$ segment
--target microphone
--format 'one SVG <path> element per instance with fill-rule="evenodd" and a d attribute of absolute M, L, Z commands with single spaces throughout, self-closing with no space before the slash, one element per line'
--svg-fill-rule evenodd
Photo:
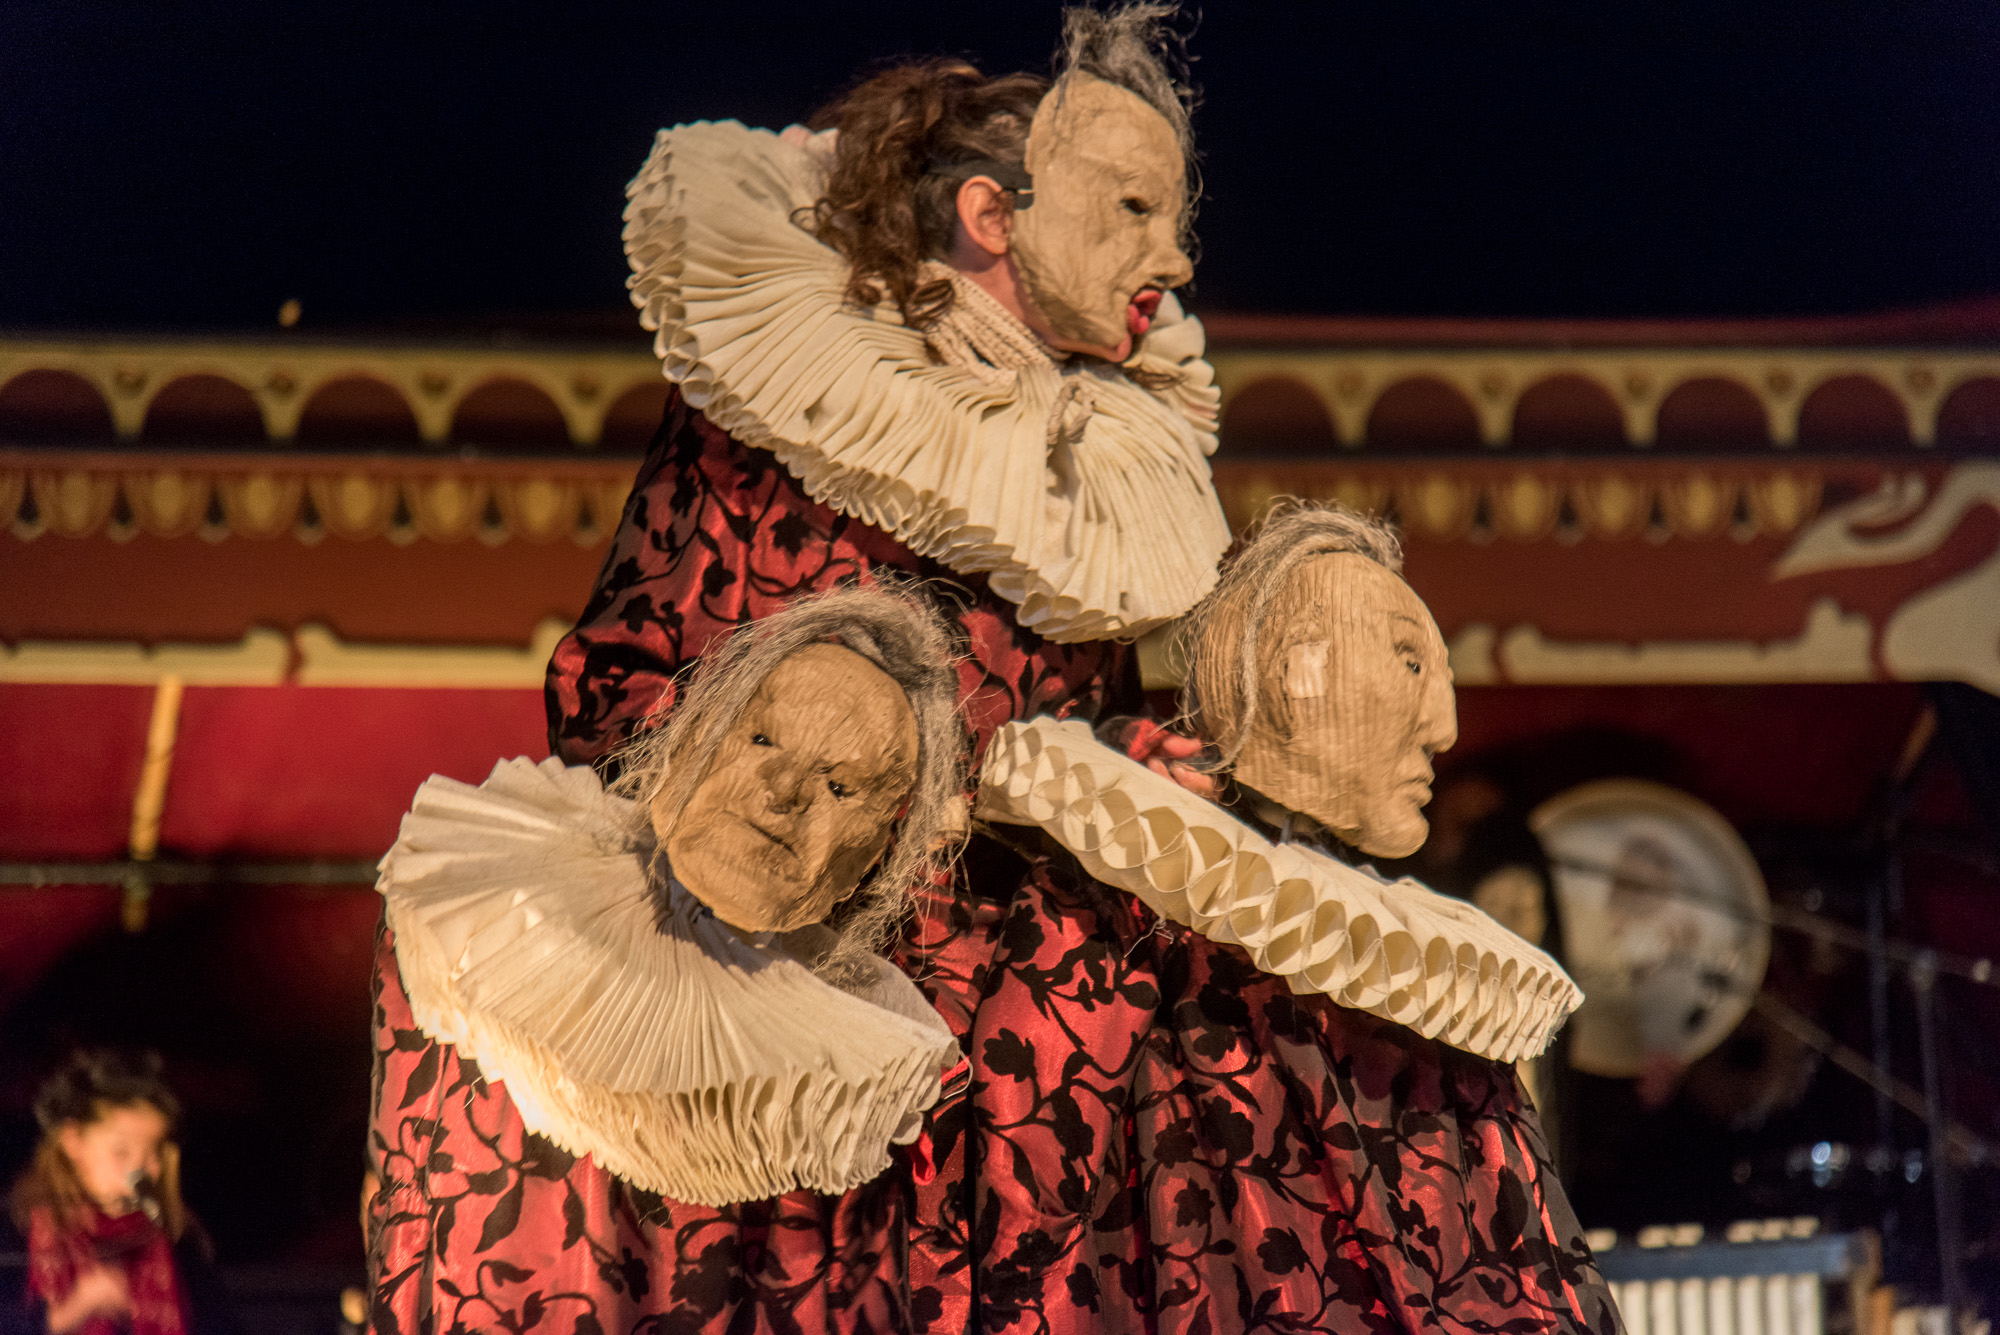
<path fill-rule="evenodd" d="M 134 1169 L 128 1176 L 128 1194 L 154 1225 L 162 1224 L 162 1208 L 158 1182 L 142 1169 Z"/>
<path fill-rule="evenodd" d="M 124 1258 L 148 1246 L 163 1231 L 162 1209 L 157 1182 L 141 1170 L 135 1170 L 127 1176 L 127 1201 L 136 1205 L 145 1218 L 143 1223 L 112 1220 L 106 1231 L 95 1239 L 93 1250 L 100 1263 L 122 1262 Z"/>

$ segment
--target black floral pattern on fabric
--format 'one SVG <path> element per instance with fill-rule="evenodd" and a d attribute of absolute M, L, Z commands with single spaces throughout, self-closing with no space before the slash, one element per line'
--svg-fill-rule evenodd
<path fill-rule="evenodd" d="M 524 1131 L 505 1089 L 414 1029 L 386 937 L 379 957 L 373 1152 L 384 1182 L 370 1222 L 378 1331 L 734 1332 L 1401 1331 L 1615 1334 L 1618 1317 L 1545 1158 L 1539 1127 L 1512 1071 L 1315 997 L 1298 997 L 1236 952 L 1157 919 L 1136 901 L 1089 880 L 1062 850 L 1017 831 L 1006 842 L 975 835 L 952 884 L 933 888 L 893 955 L 951 1025 L 972 1065 L 968 1091 L 931 1114 L 926 1172 L 906 1160 L 869 1186 L 836 1198 L 802 1193 L 719 1211 L 645 1195 Z M 958 628 L 967 716 L 977 748 L 1008 720 L 1065 711 L 1093 721 L 1136 704 L 1129 651 L 1115 644 L 1051 645 L 1024 631 L 978 577 L 951 576 L 878 531 L 813 504 L 771 455 L 739 446 L 677 400 L 637 483 L 585 617 L 553 656 L 547 692 L 552 746 L 571 763 L 597 762 L 671 694 L 673 679 L 715 635 L 776 609 L 791 595 L 889 571 L 921 577 Z"/>
<path fill-rule="evenodd" d="M 1428 1330 L 1498 1335 L 1529 1331 L 1616 1332 L 1616 1310 L 1549 1167 L 1538 1124 L 1511 1068 L 1447 1048 L 1392 1023 L 1292 992 L 1237 951 L 1158 918 L 1136 901 L 1089 879 L 1068 855 L 1036 835 L 986 848 L 1018 873 L 991 877 L 1015 888 L 1004 904 L 981 896 L 962 932 L 904 954 L 961 1034 L 974 1068 L 968 1099 L 955 1109 L 954 1140 L 937 1182 L 919 1189 L 913 1271 L 919 1329 L 934 1331 Z"/>
<path fill-rule="evenodd" d="M 898 1259 L 908 1230 L 903 1187 L 894 1173 L 838 1198 L 801 1192 L 721 1211 L 672 1203 L 624 1183 L 525 1129 L 503 1084 L 485 1079 L 475 1064 L 417 1029 L 397 971 L 392 935 L 384 930 L 377 957 L 375 1062 L 377 1093 L 368 1151 L 381 1183 L 370 1210 L 371 1330 L 391 1335 L 484 1331 L 666 1334 L 715 1330 L 791 1332 L 905 1330 L 909 1324 Z"/>
<path fill-rule="evenodd" d="M 1129 648 L 1109 642 L 1055 645 L 1021 629 L 979 576 L 958 575 L 913 553 L 886 533 L 818 505 L 768 451 L 744 449 L 675 397 L 635 485 L 592 596 L 577 626 L 551 657 L 546 695 L 552 750 L 573 764 L 598 761 L 673 697 L 673 680 L 717 636 L 775 610 L 799 595 L 874 579 L 877 571 L 915 581 L 956 629 L 967 714 L 978 746 L 1003 722 L 1049 712 L 1095 719 L 1101 713 L 1134 707 L 1137 690 Z"/>

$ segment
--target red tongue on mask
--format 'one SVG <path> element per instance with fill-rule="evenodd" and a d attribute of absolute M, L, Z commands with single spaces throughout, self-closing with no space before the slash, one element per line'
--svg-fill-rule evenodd
<path fill-rule="evenodd" d="M 1161 293 L 1153 290 L 1144 290 L 1136 295 L 1128 305 L 1127 316 L 1128 331 L 1135 340 L 1147 332 L 1161 302 Z"/>

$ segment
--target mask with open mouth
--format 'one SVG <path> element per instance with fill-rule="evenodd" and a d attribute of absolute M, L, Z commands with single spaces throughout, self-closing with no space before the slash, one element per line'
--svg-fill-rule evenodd
<path fill-rule="evenodd" d="M 773 669 L 726 732 L 706 773 L 674 820 L 656 806 L 652 815 L 677 879 L 723 921 L 744 931 L 788 931 L 824 920 L 856 887 L 887 846 L 893 820 L 912 790 L 918 747 L 916 718 L 902 689 L 884 671 L 853 651 L 830 643 L 801 648 Z"/>
<path fill-rule="evenodd" d="M 1027 141 L 1026 166 L 1033 183 L 1033 205 L 1015 212 L 1011 247 L 1028 294 L 1062 347 L 1122 361 L 1150 324 L 1163 292 L 1189 281 L 1193 265 L 1180 244 L 1186 191 L 1186 165 L 1175 131 L 1160 113 L 1130 90 L 1088 75 L 1074 73 L 1058 82 L 1037 109 Z"/>

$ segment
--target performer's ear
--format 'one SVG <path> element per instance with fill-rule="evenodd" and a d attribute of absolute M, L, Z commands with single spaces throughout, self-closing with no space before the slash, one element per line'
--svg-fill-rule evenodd
<path fill-rule="evenodd" d="M 973 176 L 961 185 L 956 198 L 956 207 L 960 232 L 978 248 L 993 256 L 1005 255 L 1011 246 L 1013 219 L 1013 205 L 1008 193 L 990 176 Z"/>

